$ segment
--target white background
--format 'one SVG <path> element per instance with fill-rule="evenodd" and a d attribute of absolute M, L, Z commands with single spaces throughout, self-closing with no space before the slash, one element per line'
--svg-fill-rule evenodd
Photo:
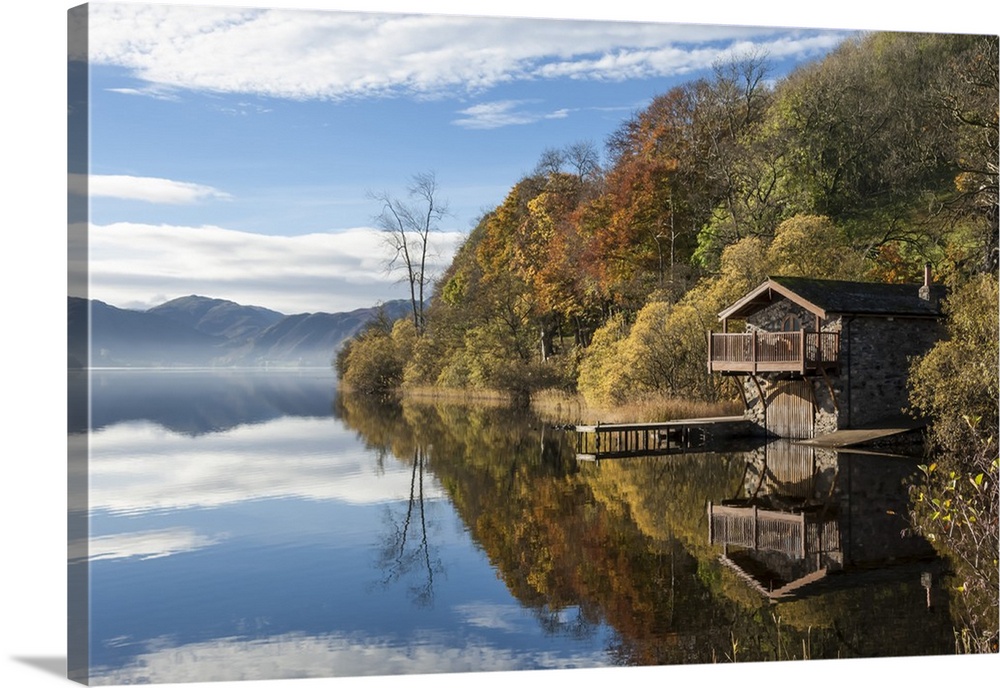
<path fill-rule="evenodd" d="M 42 0 L 17 0 L 6 8 L 2 23 L 2 96 L 0 108 L 3 145 L 0 149 L 4 230 L 0 330 L 3 366 L 0 412 L 5 450 L 1 450 L 0 497 L 3 550 L 0 560 L 0 686 L 15 688 L 67 685 L 61 673 L 66 652 L 65 535 L 65 384 L 66 256 L 65 223 L 66 154 L 65 81 L 66 10 L 75 4 Z M 930 4 L 950 16 L 920 13 L 913 3 L 902 17 L 874 8 L 878 3 L 851 0 L 837 3 L 741 2 L 684 3 L 684 7 L 657 7 L 645 0 L 618 0 L 603 3 L 507 0 L 472 3 L 419 0 L 412 2 L 373 0 L 349 2 L 314 0 L 261 2 L 217 0 L 214 4 L 379 11 L 408 11 L 572 18 L 997 33 L 996 11 L 989 0 Z M 307 687 L 464 686 L 472 679 L 481 686 L 505 686 L 512 680 L 524 686 L 542 686 L 555 680 L 627 682 L 639 686 L 680 682 L 807 682 L 814 686 L 868 685 L 877 681 L 929 685 L 944 681 L 989 682 L 998 675 L 998 655 L 988 657 L 874 660 L 746 665 L 588 670 L 509 674 L 458 675 L 385 679 L 315 679 L 211 684 L 217 686 Z"/>

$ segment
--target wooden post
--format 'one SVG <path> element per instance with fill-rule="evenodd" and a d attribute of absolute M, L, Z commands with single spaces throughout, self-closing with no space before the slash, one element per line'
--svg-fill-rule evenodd
<path fill-rule="evenodd" d="M 743 402 L 744 408 L 746 410 L 750 408 L 750 405 L 746 395 L 746 392 L 744 388 L 744 383 L 737 377 L 731 377 L 730 379 L 735 381 L 736 386 Z"/>
<path fill-rule="evenodd" d="M 807 555 L 807 544 L 806 520 L 805 513 L 801 513 L 800 516 L 801 549 L 801 558 L 805 559 Z"/>
<path fill-rule="evenodd" d="M 751 359 L 752 363 L 751 367 L 754 374 L 757 372 L 757 343 L 758 333 L 755 331 L 751 333 Z"/>
<path fill-rule="evenodd" d="M 804 328 L 800 330 L 799 352 L 800 368 L 800 373 L 804 375 L 806 368 L 806 363 L 805 354 L 806 350 L 805 341 L 805 332 Z"/>

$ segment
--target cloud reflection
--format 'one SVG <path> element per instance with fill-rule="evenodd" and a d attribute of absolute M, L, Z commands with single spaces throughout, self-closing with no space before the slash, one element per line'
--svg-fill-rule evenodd
<path fill-rule="evenodd" d="M 456 606 L 455 611 L 470 625 L 481 628 L 501 630 L 507 632 L 521 631 L 535 623 L 531 616 L 519 606 L 482 603 L 469 603 Z"/>
<path fill-rule="evenodd" d="M 161 639 L 149 643 L 150 649 L 119 668 L 96 667 L 89 685 L 110 685 L 148 683 L 168 683 L 387 675 L 583 668 L 606 666 L 608 662 L 602 651 L 564 656 L 551 652 L 525 652 L 492 646 L 481 640 L 458 646 L 444 644 L 445 638 L 430 637 L 426 634 L 399 639 L 353 637 L 340 634 L 313 636 L 290 633 L 261 639 L 226 638 L 178 646 L 165 646 L 166 641 Z"/>
<path fill-rule="evenodd" d="M 355 505 L 374 504 L 408 499 L 410 492 L 410 468 L 391 460 L 380 466 L 373 455 L 358 445 L 355 437 L 333 420 L 287 417 L 264 424 L 238 427 L 227 432 L 195 437 L 173 433 L 147 421 L 118 424 L 92 434 L 91 439 L 89 509 L 120 514 L 192 508 L 215 508 L 251 500 L 290 498 L 313 500 L 336 500 Z M 432 481 L 424 487 L 426 500 L 445 497 L 442 487 Z"/>
<path fill-rule="evenodd" d="M 219 539 L 197 534 L 192 530 L 184 528 L 170 528 L 166 529 L 118 534 L 91 538 L 89 542 L 89 560 L 94 561 L 138 557 L 143 560 L 159 558 L 201 549 L 218 543 Z"/>

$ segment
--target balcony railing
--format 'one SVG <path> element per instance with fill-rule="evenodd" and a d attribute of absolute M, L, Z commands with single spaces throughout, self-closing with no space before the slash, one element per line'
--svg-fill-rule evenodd
<path fill-rule="evenodd" d="M 708 502 L 709 543 L 735 546 L 756 551 L 777 552 L 793 558 L 801 559 L 812 554 L 825 553 L 838 551 L 841 546 L 839 525 L 836 519 L 814 513 L 799 512 L 795 513 L 759 509 L 755 506 L 732 506 L 718 505 Z"/>
<path fill-rule="evenodd" d="M 756 331 L 749 333 L 709 333 L 709 368 L 711 372 L 795 372 L 804 373 L 836 368 L 839 362 L 839 333 L 829 332 L 768 332 Z"/>

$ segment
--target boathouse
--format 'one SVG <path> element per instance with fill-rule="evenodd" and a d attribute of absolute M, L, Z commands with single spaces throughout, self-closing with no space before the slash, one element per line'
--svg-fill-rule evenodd
<path fill-rule="evenodd" d="M 907 377 L 913 357 L 924 355 L 943 334 L 941 303 L 945 287 L 931 283 L 930 266 L 926 266 L 923 284 L 893 284 L 827 280 L 798 277 L 771 277 L 718 314 L 722 331 L 708 334 L 708 364 L 710 372 L 737 378 L 746 409 L 746 417 L 776 436 L 803 440 L 845 429 L 900 425 L 907 405 Z"/>

